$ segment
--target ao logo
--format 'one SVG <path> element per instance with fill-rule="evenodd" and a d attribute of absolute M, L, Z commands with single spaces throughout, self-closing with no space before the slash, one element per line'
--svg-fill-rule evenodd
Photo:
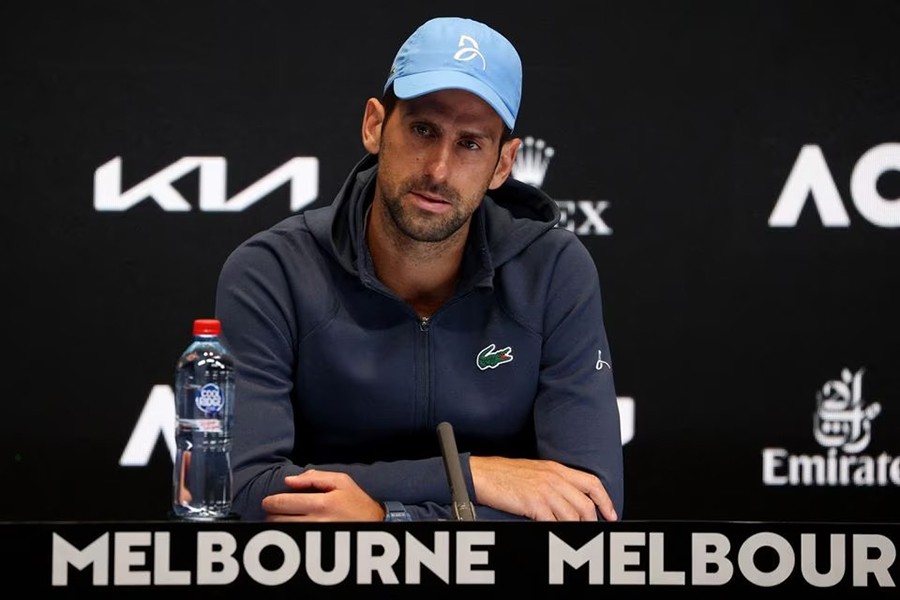
<path fill-rule="evenodd" d="M 804 145 L 801 150 L 768 221 L 769 227 L 795 227 L 807 199 L 812 198 L 824 227 L 845 228 L 850 226 L 850 219 L 820 147 L 816 145 Z M 853 170 L 850 182 L 850 190 L 853 203 L 860 215 L 874 225 L 886 228 L 900 228 L 900 198 L 888 199 L 881 196 L 878 189 L 879 177 L 890 171 L 900 172 L 900 143 L 886 143 L 871 148 L 860 157 Z"/>
<path fill-rule="evenodd" d="M 174 393 L 171 386 L 159 384 L 153 387 L 141 413 L 137 423 L 119 459 L 119 465 L 125 467 L 142 467 L 148 464 L 156 445 L 161 435 L 166 444 L 170 457 L 174 461 L 175 451 L 174 424 L 176 419 L 174 397 Z M 634 432 L 634 400 L 629 397 L 618 397 L 618 404 L 621 417 L 621 432 L 623 445 L 632 439 Z"/>

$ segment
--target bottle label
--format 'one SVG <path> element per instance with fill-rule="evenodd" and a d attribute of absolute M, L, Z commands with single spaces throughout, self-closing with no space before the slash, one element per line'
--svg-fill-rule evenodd
<path fill-rule="evenodd" d="M 178 423 L 181 427 L 195 432 L 212 433 L 223 433 L 223 425 L 221 419 L 179 419 Z"/>
<path fill-rule="evenodd" d="M 195 404 L 205 415 L 216 415 L 221 411 L 224 403 L 223 395 L 219 386 L 213 383 L 207 383 L 198 390 L 195 397 Z"/>

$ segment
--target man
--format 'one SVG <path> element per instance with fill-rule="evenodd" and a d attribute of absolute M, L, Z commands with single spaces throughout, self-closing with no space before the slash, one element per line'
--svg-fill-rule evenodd
<path fill-rule="evenodd" d="M 478 519 L 615 520 L 623 510 L 623 468 L 619 421 L 596 268 L 587 250 L 572 233 L 556 226 L 560 210 L 542 191 L 509 178 L 521 139 L 511 137 L 520 103 L 522 71 L 518 53 L 505 37 L 482 23 L 463 18 L 436 18 L 419 26 L 398 51 L 381 97 L 366 101 L 361 138 L 367 154 L 356 166 L 331 205 L 295 215 L 245 241 L 226 261 L 219 279 L 216 310 L 226 341 L 238 360 L 234 437 L 235 509 L 244 519 L 331 521 L 453 518 L 450 491 L 435 428 L 441 421 L 453 425 L 467 488 Z"/>

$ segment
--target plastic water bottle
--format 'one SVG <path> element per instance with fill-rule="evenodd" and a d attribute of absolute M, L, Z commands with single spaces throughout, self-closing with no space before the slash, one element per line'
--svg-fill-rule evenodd
<path fill-rule="evenodd" d="M 235 368 L 233 359 L 220 339 L 221 323 L 215 319 L 196 319 L 193 324 L 193 340 L 177 361 L 175 383 L 176 425 L 176 449 L 173 473 L 173 499 L 172 510 L 175 517 L 193 520 L 212 520 L 232 518 L 232 497 L 231 432 L 233 422 L 235 389 Z"/>

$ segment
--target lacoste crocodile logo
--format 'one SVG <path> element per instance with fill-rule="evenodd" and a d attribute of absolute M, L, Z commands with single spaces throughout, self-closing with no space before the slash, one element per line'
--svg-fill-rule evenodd
<path fill-rule="evenodd" d="M 490 344 L 479 352 L 477 356 L 477 365 L 480 370 L 492 369 L 502 364 L 512 361 L 514 357 L 511 352 L 511 347 L 508 346 L 500 350 L 495 350 L 495 344 Z"/>

